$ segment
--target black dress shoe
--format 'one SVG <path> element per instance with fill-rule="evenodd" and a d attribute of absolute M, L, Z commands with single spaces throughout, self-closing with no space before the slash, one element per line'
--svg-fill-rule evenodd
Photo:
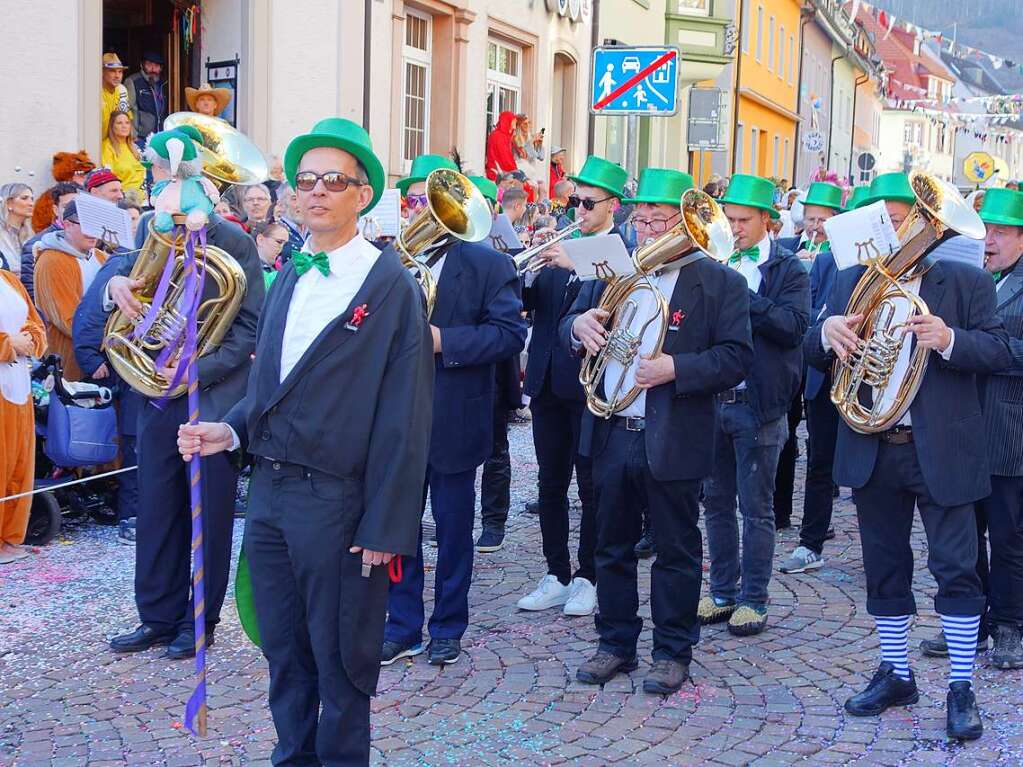
<path fill-rule="evenodd" d="M 181 659 L 193 658 L 195 655 L 195 638 L 194 629 L 191 627 L 180 632 L 169 645 L 165 653 L 165 657 L 176 660 Z M 207 648 L 211 647 L 214 643 L 214 628 L 209 626 L 206 630 L 206 638 Z"/>
<path fill-rule="evenodd" d="M 643 533 L 641 538 L 634 548 L 635 554 L 639 559 L 647 559 L 652 557 L 656 552 L 656 550 L 651 528 L 648 527 Z"/>
<path fill-rule="evenodd" d="M 643 686 L 644 692 L 654 694 L 672 694 L 678 691 L 690 677 L 688 665 L 680 662 L 668 659 L 655 660 L 651 670 L 644 679 Z"/>
<path fill-rule="evenodd" d="M 603 650 L 598 650 L 592 658 L 580 665 L 576 676 L 578 681 L 588 684 L 603 685 L 619 673 L 627 673 L 638 669 L 638 662 L 635 656 L 624 658 Z"/>
<path fill-rule="evenodd" d="M 920 649 L 925 656 L 932 657 L 948 657 L 948 648 L 943 631 L 939 631 L 935 638 L 922 640 L 919 645 Z M 988 648 L 989 644 L 987 636 L 979 635 L 978 639 L 976 653 L 984 653 Z"/>
<path fill-rule="evenodd" d="M 917 703 L 919 696 L 915 679 L 912 674 L 908 681 L 897 676 L 893 664 L 886 662 L 882 662 L 867 688 L 862 692 L 849 698 L 844 705 L 845 711 L 854 716 L 873 716 L 878 715 L 891 706 L 902 706 Z"/>
<path fill-rule="evenodd" d="M 165 645 L 171 642 L 175 635 L 174 630 L 158 631 L 142 623 L 135 631 L 117 636 L 110 640 L 109 646 L 112 651 L 122 653 L 145 651 L 155 646 Z"/>
<path fill-rule="evenodd" d="M 435 639 L 430 641 L 427 649 L 428 657 L 428 661 L 430 665 L 450 665 L 455 663 L 459 660 L 461 651 L 460 644 L 460 640 L 454 639 Z"/>
<path fill-rule="evenodd" d="M 983 733 L 983 726 L 970 681 L 960 681 L 951 683 L 947 695 L 947 733 L 950 738 L 968 740 L 978 739 Z"/>
<path fill-rule="evenodd" d="M 831 540 L 835 538 L 836 534 L 834 527 L 829 527 L 826 532 L 824 538 L 826 540 Z"/>
<path fill-rule="evenodd" d="M 539 501 L 530 501 L 525 504 L 525 512 L 532 514 L 539 514 Z"/>

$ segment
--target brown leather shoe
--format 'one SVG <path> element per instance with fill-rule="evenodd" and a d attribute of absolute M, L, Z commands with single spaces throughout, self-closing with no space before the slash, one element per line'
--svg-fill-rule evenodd
<path fill-rule="evenodd" d="M 690 677 L 688 665 L 680 662 L 668 659 L 655 660 L 651 670 L 644 679 L 643 686 L 644 692 L 654 694 L 671 694 L 678 691 L 681 687 Z"/>
<path fill-rule="evenodd" d="M 598 650 L 592 658 L 582 664 L 577 671 L 577 680 L 583 683 L 602 685 L 609 681 L 619 673 L 627 673 L 638 669 L 638 662 L 635 656 L 628 658 L 623 658 L 606 651 Z"/>

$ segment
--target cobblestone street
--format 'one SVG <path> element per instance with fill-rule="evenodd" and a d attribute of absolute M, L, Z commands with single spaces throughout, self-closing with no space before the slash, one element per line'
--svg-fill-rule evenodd
<path fill-rule="evenodd" d="M 976 684 L 986 730 L 982 740 L 960 747 L 945 739 L 945 663 L 920 657 L 915 645 L 938 627 L 921 528 L 916 531 L 918 601 L 923 611 L 911 632 L 912 661 L 921 691 L 920 703 L 876 718 L 852 719 L 843 714 L 843 700 L 863 686 L 879 662 L 873 624 L 866 611 L 854 511 L 846 489 L 835 510 L 836 538 L 825 546 L 826 567 L 811 575 L 773 576 L 769 629 L 757 638 L 737 639 L 720 626 L 705 629 L 692 666 L 694 683 L 668 698 L 645 695 L 640 687 L 650 660 L 648 563 L 640 564 L 642 612 L 648 623 L 640 641 L 641 669 L 600 689 L 576 683 L 575 668 L 596 646 L 592 618 L 567 618 L 558 611 L 520 613 L 514 604 L 544 573 L 538 521 L 522 508 L 535 494 L 536 468 L 528 424 L 512 426 L 513 481 L 512 512 L 505 548 L 494 554 L 478 555 L 471 597 L 471 623 L 460 662 L 443 670 L 427 665 L 425 656 L 384 669 L 373 708 L 374 763 L 390 765 L 560 764 L 697 765 L 962 765 L 1023 763 L 1023 672 L 997 672 L 980 657 Z M 0 765 L 69 767 L 126 765 L 266 765 L 275 736 L 266 706 L 267 670 L 261 654 L 242 636 L 231 595 L 209 656 L 210 736 L 200 743 L 182 728 L 183 705 L 191 690 L 192 663 L 163 660 L 160 649 L 121 657 L 106 650 L 108 637 L 135 626 L 132 549 L 117 543 L 115 529 L 78 522 L 32 558 L 0 570 Z M 799 537 L 795 529 L 779 533 L 776 562 L 791 551 Z M 236 552 L 243 522 L 237 521 Z"/>

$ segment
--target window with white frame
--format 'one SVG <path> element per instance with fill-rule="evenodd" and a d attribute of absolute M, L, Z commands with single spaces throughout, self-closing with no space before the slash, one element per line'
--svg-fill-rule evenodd
<path fill-rule="evenodd" d="M 749 173 L 755 175 L 759 175 L 758 161 L 759 159 L 759 139 L 760 133 L 759 129 L 755 127 L 751 127 L 750 134 L 750 166 Z"/>
<path fill-rule="evenodd" d="M 781 159 L 780 152 L 780 136 L 776 134 L 773 140 L 773 159 L 772 163 L 773 167 L 773 175 L 776 179 L 781 176 L 779 169 L 779 163 Z"/>
<path fill-rule="evenodd" d="M 744 158 L 745 130 L 744 123 L 738 122 L 736 126 L 735 157 L 735 164 L 736 172 L 741 173 L 745 172 L 743 165 Z"/>
<path fill-rule="evenodd" d="M 772 15 L 769 20 L 768 37 L 768 48 L 767 67 L 769 71 L 773 71 L 775 64 L 775 17 Z"/>
<path fill-rule="evenodd" d="M 741 30 L 742 40 L 741 44 L 743 53 L 749 53 L 749 48 L 750 33 L 749 31 L 750 21 L 749 12 L 750 2 L 747 0 L 739 0 L 742 5 Z"/>
<path fill-rule="evenodd" d="M 758 62 L 762 60 L 763 46 L 763 30 L 764 16 L 763 5 L 757 7 L 756 52 L 755 57 Z"/>
<path fill-rule="evenodd" d="M 795 70 L 795 54 L 794 35 L 789 35 L 789 42 L 788 67 L 788 75 L 787 80 L 791 85 L 793 82 Z"/>
<path fill-rule="evenodd" d="M 677 0 L 677 12 L 682 15 L 705 16 L 710 16 L 710 0 Z"/>
<path fill-rule="evenodd" d="M 430 86 L 432 22 L 428 15 L 407 11 L 405 23 L 405 38 L 403 48 L 402 91 L 402 139 L 401 154 L 403 170 L 407 171 L 413 159 L 428 150 L 429 142 Z"/>
<path fill-rule="evenodd" d="M 522 84 L 522 65 L 523 53 L 521 48 L 502 41 L 492 39 L 488 42 L 487 55 L 487 134 L 493 129 L 501 112 L 505 111 L 520 112 Z"/>
<path fill-rule="evenodd" d="M 779 79 L 783 79 L 784 75 L 785 53 L 784 54 L 785 29 L 782 24 L 779 29 L 777 51 L 777 61 L 776 72 Z"/>
<path fill-rule="evenodd" d="M 783 172 L 787 172 L 787 169 L 791 168 L 791 155 L 790 153 L 791 149 L 790 138 L 785 138 L 784 143 L 784 159 Z"/>

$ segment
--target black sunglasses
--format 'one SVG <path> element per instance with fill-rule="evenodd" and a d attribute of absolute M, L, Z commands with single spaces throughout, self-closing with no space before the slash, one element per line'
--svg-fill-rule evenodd
<path fill-rule="evenodd" d="M 597 204 L 614 198 L 613 194 L 597 200 L 589 199 L 582 199 L 576 195 L 572 195 L 568 197 L 568 207 L 573 208 L 577 208 L 581 205 L 586 211 L 592 211 Z"/>
<path fill-rule="evenodd" d="M 360 181 L 339 171 L 330 171 L 322 174 L 318 174 L 311 171 L 303 171 L 296 174 L 295 179 L 295 187 L 302 191 L 313 191 L 318 181 L 322 180 L 326 190 L 332 192 L 345 192 L 349 186 L 363 186 Z"/>

